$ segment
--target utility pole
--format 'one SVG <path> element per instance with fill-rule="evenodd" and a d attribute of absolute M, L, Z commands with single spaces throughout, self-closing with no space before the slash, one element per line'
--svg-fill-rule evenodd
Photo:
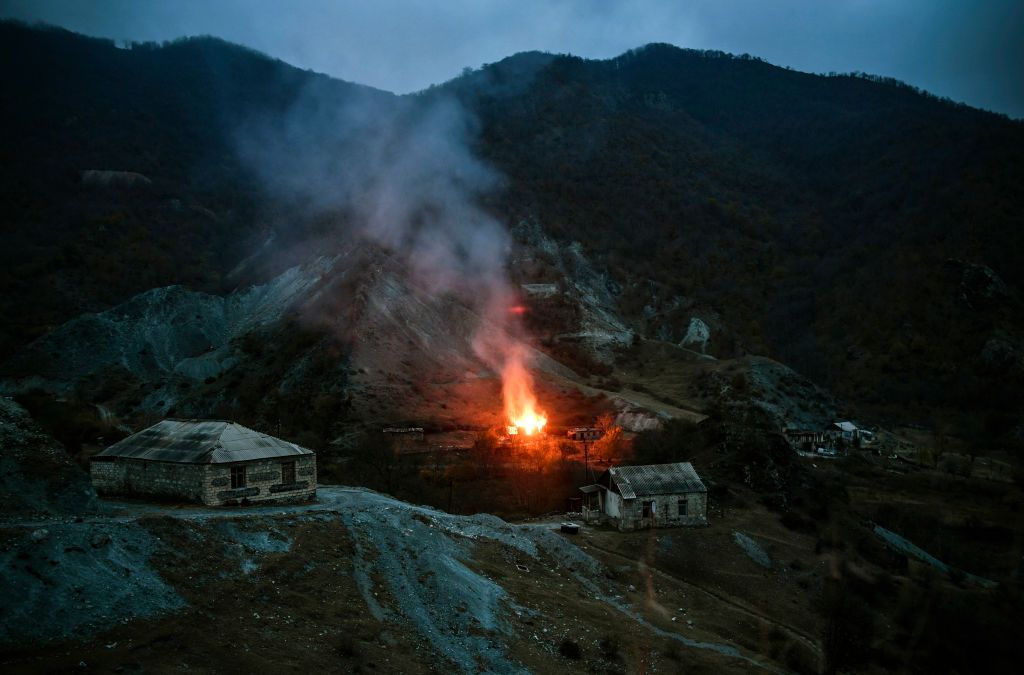
<path fill-rule="evenodd" d="M 587 479 L 590 483 L 594 483 L 593 475 L 590 469 L 589 464 L 589 443 L 584 439 L 583 444 L 585 459 L 585 475 Z"/>

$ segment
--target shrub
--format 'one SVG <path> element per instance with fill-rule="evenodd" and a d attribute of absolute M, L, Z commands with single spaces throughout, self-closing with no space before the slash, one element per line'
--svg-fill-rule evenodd
<path fill-rule="evenodd" d="M 780 521 L 787 529 L 797 532 L 814 533 L 818 530 L 814 521 L 793 510 L 788 510 L 781 516 Z"/>
<path fill-rule="evenodd" d="M 611 661 L 616 661 L 621 658 L 620 651 L 620 644 L 613 638 L 609 637 L 605 637 L 600 640 L 599 647 L 601 655 L 604 659 Z"/>
<path fill-rule="evenodd" d="M 573 660 L 579 660 L 582 655 L 582 651 L 580 647 L 576 642 L 567 638 L 562 640 L 559 646 L 559 653 L 564 657 Z"/>

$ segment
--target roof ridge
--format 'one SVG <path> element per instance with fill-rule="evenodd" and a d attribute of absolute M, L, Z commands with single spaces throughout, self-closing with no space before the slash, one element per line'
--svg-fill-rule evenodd
<path fill-rule="evenodd" d="M 259 430 L 242 424 L 238 422 L 227 422 L 228 426 L 237 427 L 261 436 L 271 438 L 278 438 Z M 282 441 L 285 439 L 277 439 Z"/>
<path fill-rule="evenodd" d="M 624 498 L 631 499 L 640 496 L 652 496 L 662 494 L 671 494 L 679 492 L 706 492 L 706 487 L 690 461 L 681 461 L 656 464 L 618 466 L 609 468 L 611 478 Z"/>
<path fill-rule="evenodd" d="M 189 463 L 222 463 L 315 454 L 312 450 L 236 422 L 224 420 L 186 420 L 166 418 L 104 449 L 96 456 L 105 458 L 118 457 Z"/>

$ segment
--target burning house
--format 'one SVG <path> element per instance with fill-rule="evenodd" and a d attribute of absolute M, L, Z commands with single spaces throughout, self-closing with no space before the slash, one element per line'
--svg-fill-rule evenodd
<path fill-rule="evenodd" d="M 90 473 L 95 490 L 102 495 L 152 497 L 217 505 L 258 502 L 301 501 L 314 499 L 316 494 L 316 458 L 313 451 L 228 421 L 167 419 L 130 436 L 104 450 L 91 459 Z"/>
<path fill-rule="evenodd" d="M 588 523 L 609 523 L 621 531 L 658 527 L 707 525 L 707 490 L 689 461 L 670 464 L 612 467 L 599 476 L 595 484 L 583 487 L 583 518 Z"/>

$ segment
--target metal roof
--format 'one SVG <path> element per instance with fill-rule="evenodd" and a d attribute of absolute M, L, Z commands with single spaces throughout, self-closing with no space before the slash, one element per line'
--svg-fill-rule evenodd
<path fill-rule="evenodd" d="M 706 488 L 689 461 L 669 464 L 612 467 L 608 471 L 612 484 L 625 500 L 645 496 L 698 492 L 707 492 Z"/>
<path fill-rule="evenodd" d="M 185 420 L 167 419 L 128 437 L 98 453 L 97 458 L 130 458 L 157 461 L 198 464 L 215 464 L 313 454 L 312 451 L 232 422 L 219 420 Z"/>

